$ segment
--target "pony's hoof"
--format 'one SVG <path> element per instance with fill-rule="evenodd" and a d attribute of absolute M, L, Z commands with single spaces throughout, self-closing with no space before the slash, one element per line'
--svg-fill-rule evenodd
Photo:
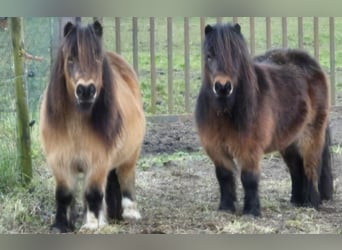
<path fill-rule="evenodd" d="M 230 212 L 230 213 L 234 213 L 236 212 L 236 208 L 235 208 L 234 204 L 230 204 L 230 205 L 220 203 L 219 207 L 218 208 L 219 211 Z"/>
<path fill-rule="evenodd" d="M 137 204 L 128 198 L 124 198 L 122 199 L 122 203 L 123 211 L 122 216 L 124 219 L 128 219 L 139 220 L 141 219 L 141 215 L 137 208 Z"/>
<path fill-rule="evenodd" d="M 259 217 L 261 216 L 260 207 L 252 207 L 250 208 L 244 208 L 243 213 L 245 215 L 253 215 L 255 217 Z"/>
<path fill-rule="evenodd" d="M 50 231 L 52 234 L 69 233 L 74 231 L 74 227 L 73 226 L 69 226 L 60 224 L 56 224 L 56 223 L 52 225 L 51 224 Z"/>
<path fill-rule="evenodd" d="M 311 207 L 317 209 L 315 210 L 319 210 L 319 207 L 321 203 L 321 200 L 319 195 L 318 192 L 314 191 L 312 191 L 304 197 L 304 200 L 302 204 L 303 207 Z"/>
<path fill-rule="evenodd" d="M 303 205 L 303 201 L 302 197 L 293 195 L 292 194 L 290 202 L 294 205 L 296 206 L 300 206 Z"/>
<path fill-rule="evenodd" d="M 301 205 L 302 207 L 313 208 L 317 210 L 318 211 L 320 207 L 321 201 L 322 200 L 317 200 L 319 201 L 313 201 L 315 202 L 310 201 L 306 201 Z"/>
<path fill-rule="evenodd" d="M 81 227 L 81 231 L 83 230 L 87 231 L 88 230 L 95 230 L 105 226 L 106 224 L 107 226 L 107 222 L 104 216 L 102 210 L 99 214 L 98 219 L 95 215 L 95 214 L 89 211 L 87 211 L 86 218 L 84 225 Z"/>

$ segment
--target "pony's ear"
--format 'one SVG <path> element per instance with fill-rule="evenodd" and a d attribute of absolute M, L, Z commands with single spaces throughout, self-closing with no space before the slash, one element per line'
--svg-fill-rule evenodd
<path fill-rule="evenodd" d="M 237 23 L 235 24 L 233 25 L 235 26 L 233 26 L 236 31 L 236 32 L 240 34 L 241 32 L 241 28 L 239 24 Z"/>
<path fill-rule="evenodd" d="M 101 23 L 96 20 L 93 24 L 93 28 L 95 32 L 95 33 L 98 37 L 102 37 L 103 32 L 103 28 L 101 24 Z"/>
<path fill-rule="evenodd" d="M 208 33 L 212 32 L 213 28 L 211 25 L 207 25 L 205 28 L 205 35 L 210 34 Z"/>
<path fill-rule="evenodd" d="M 69 22 L 64 26 L 64 37 L 69 33 L 74 26 L 73 23 Z"/>

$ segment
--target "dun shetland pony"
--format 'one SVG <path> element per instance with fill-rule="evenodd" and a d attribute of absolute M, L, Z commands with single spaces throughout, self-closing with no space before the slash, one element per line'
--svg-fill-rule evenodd
<path fill-rule="evenodd" d="M 238 165 L 240 169 L 241 180 L 245 195 L 243 213 L 257 216 L 261 215 L 258 192 L 260 173 L 260 162 L 263 154 L 279 150 L 288 167 L 292 182 L 292 191 L 291 202 L 301 206 L 311 206 L 317 209 L 322 200 L 332 199 L 332 179 L 329 146 L 328 114 L 329 110 L 328 97 L 328 84 L 324 73 L 316 61 L 303 51 L 298 50 L 282 49 L 270 51 L 265 54 L 254 59 L 249 55 L 246 43 L 241 32 L 239 24 L 212 25 L 205 26 L 205 37 L 203 49 L 205 64 L 203 80 L 197 102 L 195 114 L 197 127 L 201 143 L 216 167 L 216 175 L 220 189 L 220 202 L 219 209 L 235 212 L 236 191 L 235 176 Z"/>
<path fill-rule="evenodd" d="M 134 218 L 139 219 L 140 215 L 135 202 L 135 165 L 139 155 L 145 129 L 145 119 L 142 107 L 140 92 L 136 75 L 130 66 L 118 55 L 104 51 L 102 47 L 102 39 L 103 29 L 100 23 L 96 21 L 91 25 L 82 27 L 78 24 L 67 23 L 64 28 L 64 38 L 60 47 L 52 70 L 50 82 L 44 95 L 40 113 L 40 129 L 42 142 L 48 164 L 51 168 L 56 182 L 56 217 L 52 229 L 61 232 L 73 230 L 73 224 L 74 220 L 72 210 L 74 202 L 74 195 L 77 173 L 84 172 L 85 180 L 84 195 L 86 215 L 83 227 L 92 229 L 106 224 L 108 219 Z"/>

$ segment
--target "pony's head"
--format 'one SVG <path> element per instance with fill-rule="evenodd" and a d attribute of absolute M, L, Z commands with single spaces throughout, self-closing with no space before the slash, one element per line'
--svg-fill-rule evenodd
<path fill-rule="evenodd" d="M 205 26 L 205 37 L 203 49 L 206 71 L 205 69 L 207 79 L 214 94 L 220 98 L 224 98 L 232 96 L 237 87 L 240 77 L 244 72 L 247 67 L 246 63 L 248 63 L 249 57 L 247 46 L 241 33 L 241 29 L 239 24 L 217 24 L 213 26 L 209 25 Z"/>
<path fill-rule="evenodd" d="M 221 113 L 228 114 L 232 123 L 239 129 L 247 128 L 250 125 L 255 113 L 255 108 L 257 92 L 257 78 L 252 59 L 248 51 L 247 45 L 241 33 L 241 29 L 239 24 L 217 24 L 213 26 L 209 25 L 205 26 L 205 37 L 203 46 L 204 68 L 204 72 L 202 85 L 202 89 L 210 98 L 214 100 L 211 104 L 213 104 L 216 113 Z"/>
<path fill-rule="evenodd" d="M 64 28 L 64 38 L 62 44 L 61 51 L 62 55 L 60 59 L 62 61 L 65 78 L 66 89 L 70 100 L 74 101 L 80 111 L 87 111 L 91 110 L 96 100 L 100 93 L 102 86 L 102 70 L 104 58 L 104 53 L 102 49 L 102 39 L 103 29 L 101 25 L 97 20 L 94 23 L 85 27 L 81 27 L 79 24 L 67 23 Z"/>

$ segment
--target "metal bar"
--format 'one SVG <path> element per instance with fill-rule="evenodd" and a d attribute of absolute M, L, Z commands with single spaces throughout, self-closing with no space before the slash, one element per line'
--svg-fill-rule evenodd
<path fill-rule="evenodd" d="M 172 19 L 173 18 L 169 17 L 167 19 L 167 44 L 168 50 L 167 48 L 168 58 L 168 110 L 169 114 L 172 114 L 173 112 L 173 55 L 172 46 L 173 42 L 172 35 Z"/>
<path fill-rule="evenodd" d="M 221 24 L 222 22 L 222 17 L 217 17 L 216 20 L 217 18 L 217 23 Z"/>
<path fill-rule="evenodd" d="M 233 23 L 238 23 L 238 17 L 233 17 Z"/>
<path fill-rule="evenodd" d="M 120 17 L 115 17 L 115 44 L 116 48 L 115 49 L 118 54 L 121 54 L 121 32 L 120 27 L 121 29 L 120 24 Z"/>
<path fill-rule="evenodd" d="M 137 17 L 133 17 L 132 21 L 133 31 L 132 37 L 133 39 L 133 65 L 135 72 L 136 70 L 137 75 L 139 74 L 138 67 L 138 22 Z"/>
<path fill-rule="evenodd" d="M 150 57 L 151 77 L 151 113 L 154 114 L 156 113 L 156 101 L 157 97 L 156 88 L 156 75 L 155 56 L 155 19 L 154 17 L 150 17 Z"/>
<path fill-rule="evenodd" d="M 189 17 L 185 17 L 184 20 L 184 53 L 185 73 L 185 111 L 188 113 L 190 113 L 190 58 L 189 54 L 190 50 L 189 45 Z"/>

